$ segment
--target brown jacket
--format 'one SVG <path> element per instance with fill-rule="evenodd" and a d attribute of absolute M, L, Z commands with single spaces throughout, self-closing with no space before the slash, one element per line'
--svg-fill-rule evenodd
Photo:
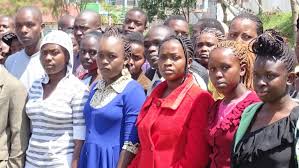
<path fill-rule="evenodd" d="M 29 134 L 29 122 L 24 109 L 26 101 L 27 93 L 25 87 L 18 80 L 8 73 L 6 69 L 0 64 L 0 111 L 1 115 L 0 120 L 0 168 L 20 168 L 24 167 L 25 156 L 25 152 L 27 148 L 28 144 Z"/>
<path fill-rule="evenodd" d="M 146 93 L 147 91 L 147 90 L 150 86 L 151 85 L 151 81 L 143 74 L 145 73 L 141 73 L 138 78 L 137 81 L 140 85 L 141 84 L 145 91 Z"/>

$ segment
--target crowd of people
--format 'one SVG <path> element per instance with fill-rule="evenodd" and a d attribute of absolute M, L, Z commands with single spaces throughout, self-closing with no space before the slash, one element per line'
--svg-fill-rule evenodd
<path fill-rule="evenodd" d="M 15 16 L 0 16 L 0 51 L 0 113 L 0 168 L 173 168 L 273 168 L 297 168 L 299 159 L 299 122 L 298 92 L 299 68 L 296 54 L 297 48 L 292 49 L 285 38 L 275 29 L 264 30 L 262 21 L 253 14 L 241 13 L 232 20 L 228 26 L 212 18 L 203 18 L 191 27 L 183 16 L 169 16 L 163 23 L 149 24 L 146 13 L 138 8 L 132 8 L 126 14 L 122 27 L 102 25 L 100 14 L 92 11 L 83 11 L 76 16 L 64 15 L 58 20 L 58 30 L 53 30 L 47 34 L 43 34 L 44 25 L 41 11 L 37 7 L 27 6 L 17 10 Z"/>

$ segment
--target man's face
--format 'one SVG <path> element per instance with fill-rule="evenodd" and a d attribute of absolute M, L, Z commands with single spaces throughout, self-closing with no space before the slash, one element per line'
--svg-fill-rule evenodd
<path fill-rule="evenodd" d="M 129 11 L 126 16 L 123 26 L 125 33 L 134 32 L 138 32 L 143 33 L 146 28 L 146 22 L 144 14 L 138 11 Z"/>
<path fill-rule="evenodd" d="M 189 30 L 189 26 L 187 22 L 183 20 L 172 20 L 170 21 L 168 26 L 172 28 L 176 33 L 177 35 L 188 36 Z"/>
<path fill-rule="evenodd" d="M 84 35 L 85 34 L 90 31 L 95 30 L 97 30 L 99 28 L 94 20 L 96 20 L 95 18 L 91 18 L 84 16 L 79 16 L 75 19 L 74 28 L 74 35 L 79 45 Z"/>
<path fill-rule="evenodd" d="M 1 36 L 9 32 L 12 32 L 14 28 L 13 21 L 11 18 L 7 17 L 0 17 L 0 36 Z"/>
<path fill-rule="evenodd" d="M 158 69 L 159 48 L 162 41 L 168 37 L 169 35 L 169 31 L 168 33 L 165 29 L 161 29 L 155 27 L 151 29 L 146 36 L 144 42 L 145 52 L 145 56 L 147 60 L 151 66 L 152 67 L 156 69 Z"/>
<path fill-rule="evenodd" d="M 16 26 L 16 33 L 20 41 L 24 47 L 33 45 L 38 43 L 41 37 L 42 27 L 41 19 L 40 21 L 35 13 L 28 10 L 23 10 L 25 11 L 20 11 L 16 16 L 15 22 Z"/>

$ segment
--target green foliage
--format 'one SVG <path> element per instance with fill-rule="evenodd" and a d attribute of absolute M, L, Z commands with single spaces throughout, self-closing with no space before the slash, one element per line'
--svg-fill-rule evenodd
<path fill-rule="evenodd" d="M 273 13 L 264 13 L 260 15 L 261 20 L 263 21 L 264 29 L 264 30 L 269 29 L 274 29 L 280 32 L 283 36 L 287 38 L 290 44 L 293 46 L 295 41 L 293 32 L 292 23 L 292 16 L 291 12 L 286 12 L 284 13 L 280 12 L 277 12 Z"/>
<path fill-rule="evenodd" d="M 196 4 L 197 0 L 140 0 L 139 2 L 139 6 L 143 9 L 147 11 L 150 23 L 156 15 L 158 19 L 164 19 L 170 14 L 181 15 L 185 15 L 183 16 L 188 17 L 187 15 L 189 14 L 190 10 L 194 8 Z"/>
<path fill-rule="evenodd" d="M 6 15 L 11 15 L 11 16 L 15 14 L 18 8 L 22 7 L 23 6 L 28 6 L 33 4 L 37 5 L 38 3 L 39 5 L 45 7 L 41 9 L 42 11 L 49 7 L 50 6 L 54 4 L 52 0 L 0 0 L 0 8 L 1 14 Z"/>

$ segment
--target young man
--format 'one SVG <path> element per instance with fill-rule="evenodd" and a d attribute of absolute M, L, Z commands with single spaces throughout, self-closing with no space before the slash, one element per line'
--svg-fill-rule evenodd
<path fill-rule="evenodd" d="M 171 16 L 164 22 L 164 26 L 165 25 L 171 28 L 175 31 L 177 35 L 188 36 L 189 32 L 189 27 L 188 23 L 184 17 L 183 16 L 173 15 L 175 16 Z"/>
<path fill-rule="evenodd" d="M 97 31 L 101 32 L 101 18 L 99 14 L 95 12 L 91 11 L 84 11 L 80 13 L 75 19 L 73 32 L 76 40 L 79 45 L 84 35 L 85 34 L 91 31 Z M 81 65 L 79 55 L 77 54 L 78 55 L 74 55 L 74 59 L 73 72 L 76 76 L 84 70 L 82 66 L 79 65 Z"/>
<path fill-rule="evenodd" d="M 44 71 L 41 65 L 39 58 L 39 44 L 42 37 L 42 32 L 43 26 L 42 15 L 39 9 L 35 7 L 21 7 L 17 12 L 15 17 L 16 33 L 21 43 L 24 47 L 24 49 L 8 57 L 5 63 L 5 66 L 9 72 L 23 83 L 28 90 L 29 90 L 33 82 L 38 79 L 41 78 L 44 73 Z"/>
<path fill-rule="evenodd" d="M 75 17 L 67 14 L 65 15 L 64 15 L 61 17 L 60 18 L 58 22 L 58 30 L 66 31 L 69 30 L 73 30 L 74 27 Z"/>
<path fill-rule="evenodd" d="M 149 89 L 148 87 L 147 95 L 149 95 L 154 87 L 160 82 L 164 80 L 165 79 L 161 79 L 161 75 L 159 73 L 158 69 L 159 47 L 161 42 L 167 38 L 175 35 L 175 32 L 170 28 L 164 25 L 156 25 L 158 26 L 153 26 L 148 32 L 145 37 L 144 42 L 145 52 L 145 56 L 151 67 L 151 68 L 147 70 L 146 74 L 145 74 L 147 78 L 151 80 L 151 83 Z"/>
<path fill-rule="evenodd" d="M 4 16 L 0 16 L 0 37 L 2 37 L 7 34 L 15 31 L 14 21 L 12 17 L 2 15 Z M 0 60 L 0 64 L 3 64 L 8 55 L 10 55 L 9 51 L 10 49 L 10 48 L 7 44 L 2 41 L 0 41 L 1 49 Z"/>
<path fill-rule="evenodd" d="M 7 167 L 14 168 L 20 168 L 24 167 L 25 153 L 28 145 L 29 135 L 29 122 L 24 109 L 26 101 L 27 93 L 25 88 L 20 81 L 7 72 L 3 65 L 0 65 L 0 110 L 1 114 L 0 123 L 0 167 L 3 168 Z"/>
<path fill-rule="evenodd" d="M 0 36 L 2 36 L 7 33 L 15 31 L 14 30 L 14 21 L 12 17 L 8 16 L 0 16 Z"/>
<path fill-rule="evenodd" d="M 131 8 L 126 14 L 125 19 L 123 24 L 123 28 L 124 34 L 127 34 L 131 32 L 138 32 L 143 33 L 146 28 L 147 24 L 147 17 L 146 13 L 142 10 L 138 8 Z"/>

